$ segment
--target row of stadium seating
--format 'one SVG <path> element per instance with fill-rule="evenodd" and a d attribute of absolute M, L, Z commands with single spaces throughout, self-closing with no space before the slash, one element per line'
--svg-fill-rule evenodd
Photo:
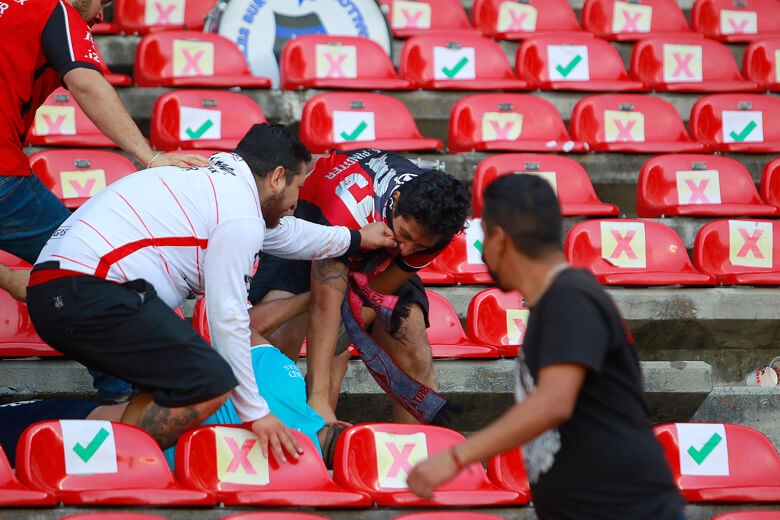
<path fill-rule="evenodd" d="M 308 513 L 296 512 L 288 512 L 269 511 L 265 512 L 246 512 L 229 515 L 221 518 L 220 520 L 327 520 L 327 517 Z M 166 517 L 142 513 L 104 512 L 94 512 L 63 516 L 60 520 L 168 520 Z M 780 513 L 771 511 L 762 511 L 735 511 L 714 516 L 710 520 L 780 520 Z M 451 520 L 455 517 L 452 512 L 437 511 L 433 512 L 425 512 L 411 513 L 394 516 L 391 520 Z M 502 517 L 491 514 L 462 511 L 458 511 L 456 520 L 502 520 Z"/>
<path fill-rule="evenodd" d="M 448 146 L 451 152 L 482 151 L 604 151 L 649 153 L 719 151 L 767 153 L 780 151 L 780 97 L 761 94 L 714 94 L 702 97 L 694 104 L 690 118 L 690 136 L 674 105 L 660 97 L 638 94 L 603 94 L 584 97 L 575 105 L 570 122 L 570 134 L 552 103 L 540 97 L 528 94 L 494 93 L 468 95 L 458 100 L 450 114 Z M 444 147 L 440 140 L 422 137 L 409 111 L 400 100 L 383 94 L 358 92 L 316 94 L 304 106 L 300 127 L 301 139 L 313 153 L 323 153 L 334 147 L 343 150 L 372 147 L 390 150 L 436 150 Z M 151 142 L 157 149 L 208 148 L 231 150 L 252 124 L 266 121 L 263 111 L 252 99 L 239 93 L 220 90 L 175 90 L 159 96 L 152 111 Z M 69 93 L 61 87 L 50 95 L 36 113 L 34 124 L 27 138 L 28 144 L 47 146 L 115 146 L 87 117 Z"/>

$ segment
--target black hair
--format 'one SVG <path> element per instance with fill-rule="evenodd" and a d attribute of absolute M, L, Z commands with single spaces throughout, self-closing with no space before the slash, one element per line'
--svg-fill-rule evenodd
<path fill-rule="evenodd" d="M 496 225 L 501 227 L 510 237 L 518 251 L 535 260 L 545 254 L 562 250 L 562 221 L 558 200 L 550 184 L 541 177 L 523 174 L 515 174 L 501 177 L 492 182 L 485 190 L 482 217 L 489 234 Z"/>
<path fill-rule="evenodd" d="M 420 175 L 400 186 L 398 190 L 400 195 L 396 207 L 397 214 L 403 217 L 412 219 L 418 222 L 422 228 L 433 237 L 439 237 L 439 241 L 448 243 L 454 235 L 463 230 L 466 218 L 469 217 L 471 204 L 466 190 L 461 183 L 451 176 L 445 173 L 435 172 Z"/>
<path fill-rule="evenodd" d="M 253 125 L 237 145 L 234 152 L 245 160 L 253 174 L 257 177 L 263 178 L 278 166 L 284 166 L 286 183 L 290 184 L 295 176 L 301 173 L 299 169 L 301 162 L 308 164 L 311 160 L 311 153 L 293 132 L 283 125 L 279 124 L 270 125 L 264 123 Z"/>

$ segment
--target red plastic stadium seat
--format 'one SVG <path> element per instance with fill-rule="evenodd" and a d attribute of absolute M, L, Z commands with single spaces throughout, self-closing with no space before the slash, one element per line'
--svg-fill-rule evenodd
<path fill-rule="evenodd" d="M 120 30 L 118 26 L 114 23 L 110 21 L 105 21 L 96 24 L 91 27 L 91 31 L 93 34 L 119 34 Z"/>
<path fill-rule="evenodd" d="M 757 83 L 763 89 L 771 91 L 780 91 L 780 36 L 779 38 L 758 40 L 751 43 L 747 48 L 743 57 L 742 66 L 743 74 L 749 79 Z"/>
<path fill-rule="evenodd" d="M 323 153 L 333 148 L 341 150 L 351 150 L 367 147 L 371 147 L 388 150 L 418 150 L 439 149 L 443 147 L 443 143 L 437 139 L 422 138 L 410 112 L 402 102 L 384 94 L 351 92 L 349 93 L 328 93 L 315 96 L 308 100 L 304 107 L 300 127 L 301 139 L 313 153 Z"/>
<path fill-rule="evenodd" d="M 16 472 L 21 481 L 30 486 L 51 492 L 64 504 L 165 505 L 214 505 L 217 501 L 205 492 L 184 488 L 174 478 L 159 446 L 152 437 L 142 430 L 126 424 L 101 421 L 42 421 L 26 429 L 19 441 L 16 460 Z"/>
<path fill-rule="evenodd" d="M 482 242 L 484 238 L 480 218 L 468 219 L 466 232 L 456 234 L 448 246 L 437 257 L 437 269 L 444 272 L 451 273 L 456 283 L 471 284 L 492 284 L 493 281 L 488 272 L 487 267 L 482 260 L 481 255 Z"/>
<path fill-rule="evenodd" d="M 119 153 L 101 150 L 86 150 L 67 149 L 63 150 L 46 150 L 30 155 L 30 163 L 33 171 L 69 209 L 77 208 L 108 185 L 137 170 L 133 162 Z"/>
<path fill-rule="evenodd" d="M 545 90 L 619 91 L 636 91 L 645 89 L 644 84 L 631 78 L 626 71 L 617 49 L 611 44 L 588 33 L 574 33 L 562 36 L 552 35 L 528 39 L 517 49 L 515 69 L 517 76 L 526 81 L 533 87 Z"/>
<path fill-rule="evenodd" d="M 732 424 L 690 423 L 678 423 L 655 426 L 654 433 L 663 447 L 675 481 L 685 499 L 692 502 L 780 502 L 780 458 L 772 444 L 761 432 L 745 426 Z"/>
<path fill-rule="evenodd" d="M 716 151 L 772 153 L 780 152 L 780 98 L 774 96 L 761 94 L 715 94 L 700 98 L 693 106 L 690 118 L 691 135 L 700 142 L 705 144 Z"/>
<path fill-rule="evenodd" d="M 29 506 L 52 506 L 57 504 L 57 500 L 52 493 L 44 491 L 31 489 L 20 482 L 16 477 L 13 470 L 10 465 L 1 446 L 0 449 L 0 507 Z"/>
<path fill-rule="evenodd" d="M 13 270 L 28 270 L 32 269 L 32 265 L 25 261 L 5 251 L 0 250 L 0 264 L 5 265 Z"/>
<path fill-rule="evenodd" d="M 503 50 L 498 43 L 484 36 L 458 33 L 450 34 L 440 33 L 414 37 L 406 41 L 402 49 L 399 64 L 399 71 L 402 78 L 411 80 L 415 87 L 425 89 L 488 90 L 512 90 L 527 89 L 527 83 L 517 78 L 514 74 Z"/>
<path fill-rule="evenodd" d="M 327 520 L 327 517 L 307 513 L 293 512 L 250 512 L 233 514 L 222 518 L 222 520 Z"/>
<path fill-rule="evenodd" d="M 113 512 L 95 512 L 64 516 L 59 520 L 167 520 L 166 517 L 141 513 Z"/>
<path fill-rule="evenodd" d="M 484 513 L 458 511 L 456 513 L 445 511 L 438 511 L 432 512 L 411 513 L 394 517 L 393 520 L 453 520 L 455 517 L 458 520 L 500 520 L 502 517 Z"/>
<path fill-rule="evenodd" d="M 153 145 L 160 150 L 173 150 L 181 148 L 202 148 L 226 150 L 233 150 L 253 124 L 267 122 L 260 107 L 250 98 L 239 93 L 219 90 L 174 90 L 159 97 L 153 106 L 151 126 L 151 140 Z"/>
<path fill-rule="evenodd" d="M 474 217 L 480 217 L 484 203 L 483 196 L 484 191 L 489 184 L 499 177 L 515 173 L 522 173 L 540 176 L 550 183 L 557 195 L 562 216 L 579 215 L 619 215 L 618 206 L 601 202 L 596 195 L 587 172 L 578 162 L 567 157 L 543 154 L 502 154 L 489 157 L 480 162 L 474 174 L 472 193 L 472 204 Z"/>
<path fill-rule="evenodd" d="M 281 80 L 281 88 L 287 90 L 302 88 L 317 88 L 363 90 L 387 90 L 412 89 L 412 83 L 408 80 L 399 78 L 388 55 L 382 47 L 372 40 L 367 38 L 348 36 L 314 35 L 304 35 L 288 41 L 285 45 L 280 58 Z"/>
<path fill-rule="evenodd" d="M 99 56 L 100 62 L 99 66 L 104 77 L 111 84 L 115 86 L 128 86 L 132 85 L 132 80 L 129 76 L 124 74 L 112 73 L 109 69 L 97 45 L 95 47 Z M 94 34 L 94 26 L 92 31 Z"/>
<path fill-rule="evenodd" d="M 560 35 L 566 32 L 572 32 L 577 33 L 582 31 L 576 16 L 568 0 L 528 0 L 524 2 L 518 2 L 511 0 L 475 0 L 471 11 L 472 21 L 475 27 L 487 35 L 497 39 L 516 40 L 521 40 L 535 35 L 554 34 Z"/>
<path fill-rule="evenodd" d="M 605 94 L 584 97 L 576 104 L 572 113 L 570 124 L 571 133 L 574 139 L 585 141 L 591 150 L 647 153 L 670 152 L 688 152 L 705 151 L 706 145 L 692 141 L 675 107 L 668 101 L 655 96 L 631 94 Z"/>
<path fill-rule="evenodd" d="M 417 272 L 418 275 L 424 285 L 452 285 L 456 284 L 454 275 L 447 270 L 447 266 L 442 265 L 440 260 L 439 255 L 429 264 Z"/>
<path fill-rule="evenodd" d="M 564 247 L 568 260 L 573 266 L 587 268 L 604 284 L 625 285 L 711 285 L 716 282 L 713 276 L 696 271 L 681 239 L 672 228 L 657 222 L 632 219 L 607 219 L 603 220 L 592 220 L 576 224 L 568 233 Z"/>
<path fill-rule="evenodd" d="M 180 481 L 192 488 L 214 494 L 219 501 L 227 505 L 252 505 L 257 504 L 281 506 L 334 507 L 358 507 L 371 505 L 371 501 L 366 493 L 346 490 L 334 482 L 329 475 L 321 456 L 311 440 L 304 434 L 291 430 L 304 451 L 296 461 L 288 459 L 287 463 L 279 463 L 271 452 L 268 458 L 264 457 L 255 434 L 242 426 L 220 426 L 203 426 L 187 432 L 178 439 L 176 454 L 176 474 Z"/>
<path fill-rule="evenodd" d="M 430 326 L 427 330 L 427 334 L 434 358 L 499 358 L 499 351 L 492 346 L 481 344 L 475 344 L 464 332 L 457 314 L 448 300 L 443 296 L 435 292 L 426 290 L 429 303 Z"/>
<path fill-rule="evenodd" d="M 130 34 L 137 33 L 141 34 L 152 31 L 179 29 L 202 30 L 204 25 L 205 16 L 214 5 L 214 0 L 116 0 L 114 7 L 114 22 L 121 32 Z"/>
<path fill-rule="evenodd" d="M 780 36 L 780 3 L 775 0 L 698 0 L 694 3 L 691 13 L 691 23 L 695 31 L 699 32 L 710 38 L 731 42 L 746 42 L 765 37 L 775 37 Z"/>
<path fill-rule="evenodd" d="M 193 312 L 192 319 L 192 324 L 196 331 L 209 343 L 211 343 L 210 334 L 206 310 L 206 298 L 201 298 L 196 301 Z"/>
<path fill-rule="evenodd" d="M 408 491 L 406 484 L 407 475 L 415 464 L 464 440 L 464 436 L 453 430 L 429 425 L 376 423 L 358 425 L 346 430 L 337 441 L 334 465 L 334 479 L 345 487 L 368 493 L 379 506 L 470 506 L 519 503 L 519 493 L 501 489 L 489 481 L 480 463 L 471 464 L 451 481 L 437 488 L 433 501 L 423 500 Z"/>
<path fill-rule="evenodd" d="M 710 215 L 725 216 L 744 215 L 757 216 L 778 215 L 778 209 L 765 203 L 760 198 L 752 177 L 746 167 L 737 160 L 722 156 L 691 154 L 668 154 L 654 157 L 645 162 L 639 174 L 636 206 L 638 217 L 649 218 L 673 215 Z"/>
<path fill-rule="evenodd" d="M 451 152 L 483 151 L 584 151 L 583 143 L 572 140 L 555 106 L 550 102 L 540 97 L 527 94 L 499 93 L 501 94 L 481 94 L 466 96 L 457 101 L 453 107 L 450 115 L 448 145 Z"/>
<path fill-rule="evenodd" d="M 780 157 L 769 162 L 764 168 L 761 179 L 760 190 L 761 195 L 764 201 L 780 209 Z"/>
<path fill-rule="evenodd" d="M 741 75 L 731 51 L 724 44 L 695 35 L 691 36 L 656 37 L 640 41 L 634 46 L 631 57 L 631 74 L 646 84 L 648 88 L 658 91 L 680 91 L 703 92 L 734 91 L 758 91 L 758 85 L 752 81 L 746 81 Z"/>
<path fill-rule="evenodd" d="M 695 264 L 703 272 L 711 274 L 722 284 L 774 285 L 780 284 L 780 221 L 766 220 L 743 220 L 731 219 L 711 222 L 701 228 L 696 237 L 693 254 Z"/>
<path fill-rule="evenodd" d="M 511 357 L 517 356 L 519 348 L 522 344 L 527 325 L 530 308 L 525 305 L 523 297 L 517 292 L 506 292 L 494 288 L 479 292 L 472 299 L 469 304 L 466 322 L 468 335 L 475 343 L 490 345 L 497 347 L 501 355 Z"/>
<path fill-rule="evenodd" d="M 37 109 L 34 122 L 28 134 L 27 143 L 38 146 L 75 146 L 98 147 L 116 147 L 117 145 L 102 133 L 86 115 L 72 96 L 65 88 L 59 87 L 47 97 L 43 104 Z"/>
<path fill-rule="evenodd" d="M 582 12 L 582 24 L 584 29 L 608 40 L 639 40 L 643 37 L 690 33 L 690 28 L 681 9 L 676 0 L 586 0 Z"/>
<path fill-rule="evenodd" d="M 28 313 L 26 304 L 15 300 L 7 291 L 0 291 L 0 357 L 62 356 L 62 354 L 52 348 L 41 339 L 35 330 Z M 0 262 L 14 269 L 30 269 L 29 264 L 5 252 L 0 252 Z"/>
<path fill-rule="evenodd" d="M 136 84 L 143 87 L 167 86 L 182 87 L 200 86 L 217 88 L 226 87 L 263 88 L 271 86 L 271 79 L 262 77 L 253 76 L 242 52 L 234 42 L 218 34 L 193 31 L 181 31 L 177 30 L 150 34 L 143 37 L 136 49 L 134 72 Z"/>
<path fill-rule="evenodd" d="M 750 511 L 746 510 L 744 511 L 730 512 L 715 516 L 710 520 L 780 520 L 780 511 L 760 510 Z"/>
<path fill-rule="evenodd" d="M 386 15 L 394 38 L 405 38 L 435 31 L 458 32 L 477 32 L 470 24 L 462 4 L 459 0 L 379 0 Z"/>
<path fill-rule="evenodd" d="M 519 447 L 490 458 L 487 462 L 487 470 L 489 478 L 495 483 L 504 488 L 519 492 L 522 496 L 526 497 L 526 501 L 531 501 L 530 490 L 527 474 L 526 474 L 522 452 L 522 448 Z"/>

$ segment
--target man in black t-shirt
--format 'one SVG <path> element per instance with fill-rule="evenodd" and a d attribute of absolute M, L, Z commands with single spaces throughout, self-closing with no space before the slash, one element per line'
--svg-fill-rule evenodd
<path fill-rule="evenodd" d="M 655 438 L 643 392 L 639 362 L 635 345 L 613 301 L 588 271 L 570 267 L 561 248 L 561 219 L 555 194 L 547 182 L 536 176 L 512 175 L 495 180 L 485 191 L 483 256 L 494 280 L 502 289 L 519 291 L 532 308 L 520 357 L 516 382 L 516 404 L 495 422 L 447 452 L 440 453 L 415 467 L 407 479 L 410 490 L 424 498 L 430 498 L 436 487 L 451 479 L 466 465 L 521 445 L 536 513 L 540 519 L 645 520 L 682 520 L 684 502 L 674 483 L 662 449 Z"/>

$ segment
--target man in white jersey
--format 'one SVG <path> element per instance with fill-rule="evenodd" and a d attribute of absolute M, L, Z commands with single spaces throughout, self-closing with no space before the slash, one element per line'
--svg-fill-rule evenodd
<path fill-rule="evenodd" d="M 392 247 L 392 233 L 385 226 L 368 226 L 358 232 L 342 227 L 324 227 L 288 216 L 294 209 L 311 155 L 304 145 L 283 125 L 255 125 L 232 152 L 212 155 L 212 167 L 183 169 L 176 167 L 153 168 L 138 172 L 112 184 L 82 206 L 56 230 L 43 249 L 34 268 L 28 290 L 28 309 L 34 325 L 43 340 L 81 363 L 128 381 L 144 391 L 135 397 L 122 415 L 122 422 L 139 426 L 151 434 L 163 448 L 173 445 L 181 433 L 201 423 L 231 396 L 240 420 L 251 423 L 266 454 L 269 442 L 280 460 L 284 460 L 283 449 L 295 458 L 299 449 L 296 440 L 270 411 L 258 391 L 252 368 L 247 292 L 260 250 L 295 259 L 327 258 L 353 254 L 358 248 Z M 184 298 L 205 296 L 214 349 L 172 311 Z"/>

